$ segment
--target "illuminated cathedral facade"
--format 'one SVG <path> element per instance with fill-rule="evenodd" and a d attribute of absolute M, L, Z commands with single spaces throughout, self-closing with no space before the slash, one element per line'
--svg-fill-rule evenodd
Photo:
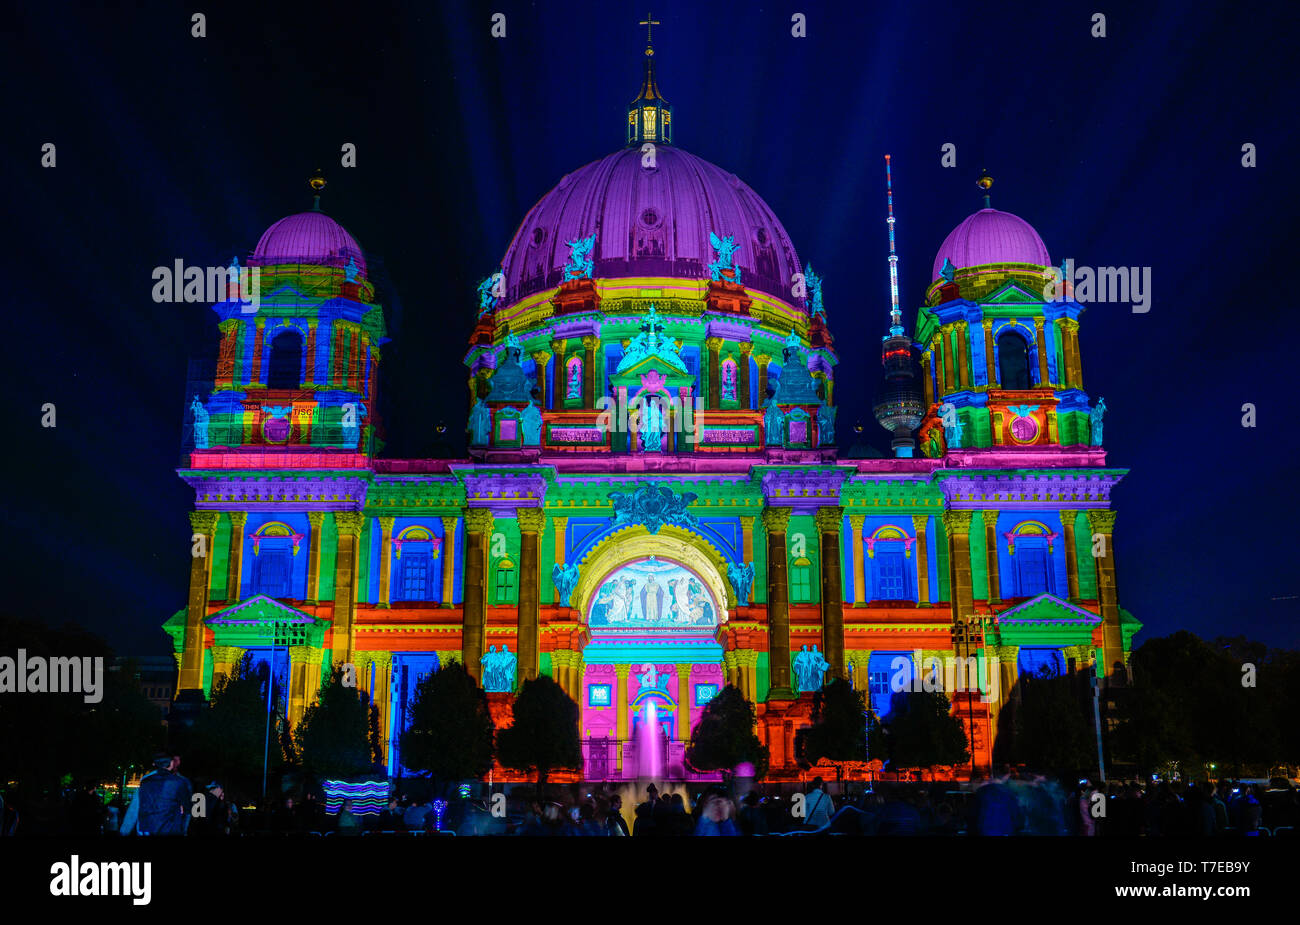
<path fill-rule="evenodd" d="M 343 226 L 317 208 L 275 222 L 243 263 L 260 274 L 261 300 L 254 312 L 236 283 L 219 304 L 220 356 L 210 394 L 194 396 L 193 448 L 180 475 L 195 492 L 189 603 L 167 622 L 179 665 L 178 689 L 195 699 L 250 652 L 283 679 L 289 722 L 298 723 L 333 666 L 349 665 L 378 710 L 390 773 L 400 768 L 399 734 L 418 678 L 457 659 L 488 689 L 497 723 L 508 723 L 512 695 L 525 680 L 548 674 L 579 704 L 585 780 L 641 777 L 652 746 L 667 778 L 704 779 L 684 763 L 685 745 L 706 703 L 728 684 L 754 703 L 773 778 L 798 778 L 794 732 L 810 722 L 814 690 L 839 677 L 865 693 L 876 716 L 888 715 L 900 658 L 922 675 L 941 659 L 976 657 L 978 689 L 951 692 L 979 765 L 987 766 L 1024 671 L 1091 671 L 1105 685 L 1123 676 L 1136 621 L 1118 606 L 1110 494 L 1125 472 L 1105 465 L 1100 413 L 1085 394 L 1078 340 L 1080 306 L 1065 293 L 1046 298 L 1054 267 L 1040 236 L 1021 218 L 986 207 L 965 220 L 943 241 L 910 339 L 895 313 L 884 353 L 892 384 L 915 372 L 915 416 L 876 409 L 895 434 L 892 456 L 837 450 L 837 354 L 820 285 L 771 208 L 738 177 L 677 147 L 648 50 L 641 92 L 627 110 L 626 147 L 568 174 L 526 214 L 497 269 L 479 286 L 467 352 L 467 458 L 390 460 L 377 451 L 375 394 L 387 331 L 363 252 Z"/>

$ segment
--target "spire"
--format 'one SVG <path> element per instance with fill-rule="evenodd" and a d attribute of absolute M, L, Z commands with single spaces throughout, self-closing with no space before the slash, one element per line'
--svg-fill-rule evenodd
<path fill-rule="evenodd" d="M 671 143 L 672 129 L 672 109 L 658 89 L 654 71 L 654 51 L 652 43 L 652 27 L 661 23 L 648 14 L 646 19 L 637 24 L 647 27 L 647 44 L 644 54 L 644 75 L 641 90 L 629 106 L 627 120 L 627 142 L 629 146 L 639 146 L 645 143 Z"/>
<path fill-rule="evenodd" d="M 315 192 L 312 210 L 318 212 L 322 211 L 320 207 L 320 193 L 326 185 L 326 181 L 323 176 L 321 169 L 319 167 L 309 180 L 309 185 Z"/>
<path fill-rule="evenodd" d="M 891 156 L 886 154 L 887 199 L 888 211 L 887 223 L 889 243 L 889 264 L 891 307 L 891 324 L 890 333 L 895 336 L 903 334 L 899 302 L 898 263 L 895 241 L 895 219 L 893 210 L 892 191 Z"/>
<path fill-rule="evenodd" d="M 994 182 L 992 177 L 985 170 L 977 181 L 977 186 L 984 191 L 984 208 L 991 209 L 990 196 L 988 192 Z"/>

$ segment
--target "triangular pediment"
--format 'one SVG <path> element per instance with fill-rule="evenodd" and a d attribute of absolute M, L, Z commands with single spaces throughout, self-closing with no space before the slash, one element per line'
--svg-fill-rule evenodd
<path fill-rule="evenodd" d="M 682 386 L 692 386 L 696 378 L 684 369 L 684 365 L 679 367 L 660 355 L 650 355 L 611 375 L 611 382 L 617 386 L 640 387 L 644 381 L 660 382 L 668 388 L 676 388 Z"/>
<path fill-rule="evenodd" d="M 1039 595 L 998 613 L 997 620 L 1002 625 L 1031 626 L 1035 625 L 1050 626 L 1095 626 L 1102 622 L 1101 616 L 1083 608 L 1056 597 L 1047 592 Z"/>
<path fill-rule="evenodd" d="M 985 304 L 1034 303 L 1041 304 L 1044 300 L 1040 294 L 1031 293 L 1013 283 L 1008 283 L 981 301 Z"/>
<path fill-rule="evenodd" d="M 317 618 L 265 595 L 259 594 L 224 608 L 206 618 L 203 622 L 213 630 L 219 644 L 254 645 L 320 645 L 323 632 L 329 621 Z"/>

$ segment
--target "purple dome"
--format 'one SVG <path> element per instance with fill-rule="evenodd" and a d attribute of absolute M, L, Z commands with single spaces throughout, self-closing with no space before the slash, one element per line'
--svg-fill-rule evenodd
<path fill-rule="evenodd" d="M 659 145 L 654 169 L 642 168 L 640 148 L 623 149 L 568 174 L 528 212 L 517 231 L 503 261 L 508 303 L 560 284 L 570 251 L 565 242 L 596 234 L 593 277 L 602 278 L 645 276 L 706 279 L 715 254 L 710 243 L 710 232 L 733 237 L 740 246 L 734 258 L 742 273 L 741 284 L 790 302 L 791 276 L 801 268 L 794 248 L 782 224 L 763 200 L 736 176 L 676 147 Z"/>
<path fill-rule="evenodd" d="M 969 216 L 948 235 L 935 257 L 932 272 L 932 280 L 938 280 L 946 257 L 957 268 L 999 263 L 1024 263 L 1046 267 L 1052 265 L 1050 256 L 1040 237 L 1031 225 L 1014 214 L 986 208 Z"/>
<path fill-rule="evenodd" d="M 353 259 L 362 272 L 366 271 L 365 259 L 357 242 L 338 222 L 321 212 L 308 211 L 284 217 L 271 225 L 262 235 L 252 255 L 256 263 L 263 265 L 293 263 L 344 266 L 349 258 Z"/>

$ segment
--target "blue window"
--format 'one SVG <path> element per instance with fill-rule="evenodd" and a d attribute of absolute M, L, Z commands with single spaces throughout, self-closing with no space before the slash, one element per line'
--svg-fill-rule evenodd
<path fill-rule="evenodd" d="M 273 598 L 290 598 L 291 570 L 291 551 L 287 549 L 268 548 L 265 539 L 254 561 L 253 580 L 255 592 Z"/>
<path fill-rule="evenodd" d="M 899 600 L 910 599 L 907 577 L 907 561 L 901 544 L 876 544 L 872 561 L 875 569 L 875 598 L 879 600 Z"/>
<path fill-rule="evenodd" d="M 589 699 L 589 706 L 594 707 L 607 707 L 611 705 L 612 701 L 612 685 L 606 684 L 593 684 L 588 687 Z"/>
<path fill-rule="evenodd" d="M 429 550 L 417 550 L 407 548 L 403 553 L 401 560 L 400 599 L 407 601 L 427 601 L 432 599 L 429 590 L 432 571 L 431 556 Z"/>
<path fill-rule="evenodd" d="M 1014 557 L 1019 597 L 1029 597 L 1049 591 L 1049 556 L 1045 541 L 1041 539 L 1027 539 L 1022 537 L 1017 542 Z"/>
<path fill-rule="evenodd" d="M 708 703 L 716 696 L 718 689 L 716 684 L 697 684 L 695 687 L 695 702 L 697 706 L 702 706 Z"/>

